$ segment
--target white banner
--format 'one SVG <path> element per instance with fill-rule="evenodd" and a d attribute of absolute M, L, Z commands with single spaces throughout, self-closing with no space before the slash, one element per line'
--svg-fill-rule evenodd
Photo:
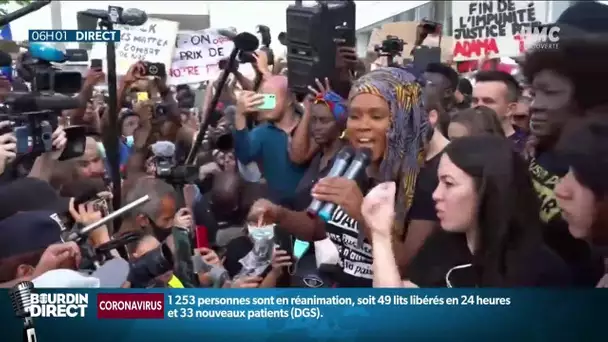
<path fill-rule="evenodd" d="M 515 57 L 524 52 L 526 47 L 524 34 L 532 32 L 546 21 L 547 13 L 547 1 L 531 1 L 495 0 L 493 1 L 459 1 L 452 6 L 453 32 L 454 43 L 453 56 L 454 61 L 476 60 L 487 55 L 489 58 L 504 57 Z"/>
<path fill-rule="evenodd" d="M 171 67 L 168 71 L 169 75 L 168 84 L 173 85 L 197 83 L 217 78 L 220 70 L 218 64 L 220 60 L 228 58 L 234 46 L 233 42 L 221 35 L 214 29 L 207 29 L 199 31 L 180 31 L 177 35 L 172 61 Z"/>
<path fill-rule="evenodd" d="M 124 75 L 132 64 L 137 61 L 144 61 L 156 63 L 164 63 L 166 67 L 171 65 L 179 23 L 172 21 L 150 18 L 145 24 L 137 27 L 122 25 L 115 25 L 115 29 L 121 30 L 121 39 L 119 43 L 116 43 L 116 71 L 118 75 Z M 106 49 L 105 44 L 96 43 L 91 53 L 92 58 L 106 59 Z M 104 62 L 104 70 L 108 64 Z"/>

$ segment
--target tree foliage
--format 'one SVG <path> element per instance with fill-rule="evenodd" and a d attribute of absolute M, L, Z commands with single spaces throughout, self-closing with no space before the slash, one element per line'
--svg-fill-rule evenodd
<path fill-rule="evenodd" d="M 0 0 L 0 14 L 3 15 L 7 14 L 8 12 L 6 9 L 7 5 L 11 3 L 15 3 L 18 5 L 23 6 L 27 5 L 33 1 L 34 0 L 22 0 L 14 1 L 4 0 Z"/>

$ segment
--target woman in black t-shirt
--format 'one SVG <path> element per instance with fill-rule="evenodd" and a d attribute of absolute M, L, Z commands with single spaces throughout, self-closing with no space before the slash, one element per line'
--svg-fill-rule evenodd
<path fill-rule="evenodd" d="M 356 149 L 367 148 L 371 150 L 371 164 L 359 180 L 351 180 L 340 177 L 329 177 L 319 180 L 312 190 L 312 196 L 320 201 L 334 203 L 338 206 L 327 223 L 307 216 L 306 212 L 295 212 L 263 200 L 255 203 L 249 216 L 256 221 L 261 216 L 304 241 L 315 241 L 329 237 L 338 250 L 340 258 L 339 271 L 332 275 L 337 287 L 366 287 L 372 285 L 372 254 L 368 231 L 361 214 L 361 202 L 371 182 L 392 180 L 400 182 L 396 203 L 395 236 L 403 237 L 408 214 L 412 205 L 417 177 L 425 156 L 424 146 L 432 128 L 422 106 L 422 89 L 415 76 L 407 71 L 399 68 L 381 68 L 373 71 L 358 79 L 351 89 L 348 105 L 348 117 L 346 125 L 346 135 L 349 143 Z"/>
<path fill-rule="evenodd" d="M 588 121 L 565 136 L 557 148 L 569 166 L 569 171 L 559 182 L 555 188 L 555 193 L 562 215 L 567 222 L 570 234 L 575 237 L 603 250 L 605 259 L 608 245 L 608 176 L 608 123 L 604 117 L 599 117 Z M 606 274 L 597 286 L 602 287 L 608 287 L 608 274 Z"/>
<path fill-rule="evenodd" d="M 390 205 L 384 204 L 394 186 L 383 184 L 370 192 L 363 205 L 363 212 L 367 224 L 372 230 L 374 258 L 374 285 L 378 287 L 474 287 L 563 286 L 572 284 L 571 274 L 565 263 L 543 243 L 541 225 L 538 215 L 539 205 L 524 161 L 512 148 L 508 140 L 501 137 L 477 136 L 457 139 L 447 146 L 440 162 L 438 172 L 439 184 L 432 196 L 443 231 L 429 238 L 418 255 L 413 259 L 408 272 L 409 280 L 402 283 L 395 265 L 389 233 L 391 221 L 383 217 L 390 217 Z"/>

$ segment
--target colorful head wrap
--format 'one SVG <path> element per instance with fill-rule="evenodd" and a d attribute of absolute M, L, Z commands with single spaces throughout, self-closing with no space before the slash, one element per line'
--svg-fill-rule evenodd
<path fill-rule="evenodd" d="M 357 95 L 364 93 L 377 95 L 387 101 L 392 114 L 391 125 L 387 134 L 387 146 L 383 160 L 380 167 L 380 181 L 396 181 L 398 185 L 396 197 L 396 223 L 394 228 L 398 238 L 404 234 L 406 216 L 412 204 L 417 176 L 425 159 L 424 150 L 424 144 L 430 128 L 428 116 L 424 114 L 423 105 L 422 88 L 415 75 L 403 69 L 390 67 L 385 67 L 373 71 L 359 78 L 352 87 L 349 97 L 351 100 Z"/>
<path fill-rule="evenodd" d="M 332 113 L 336 121 L 341 122 L 345 121 L 347 112 L 345 102 L 343 98 L 339 95 L 332 91 L 327 91 L 329 92 L 320 93 L 315 97 L 314 102 L 315 104 L 322 103 L 327 105 Z"/>

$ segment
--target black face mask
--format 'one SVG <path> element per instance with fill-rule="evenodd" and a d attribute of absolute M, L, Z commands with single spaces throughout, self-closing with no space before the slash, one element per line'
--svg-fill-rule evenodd
<path fill-rule="evenodd" d="M 165 229 L 158 226 L 155 222 L 155 221 L 148 217 L 149 224 L 152 229 L 153 234 L 159 242 L 162 242 L 168 238 L 172 231 L 171 229 Z"/>

